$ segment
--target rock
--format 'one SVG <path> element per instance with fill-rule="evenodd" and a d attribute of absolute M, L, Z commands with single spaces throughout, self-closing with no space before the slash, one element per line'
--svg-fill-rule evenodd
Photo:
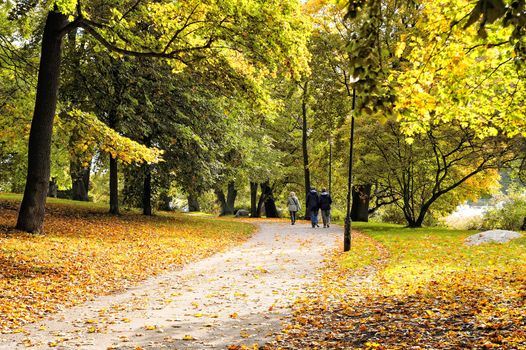
<path fill-rule="evenodd" d="M 513 239 L 522 237 L 522 234 L 514 231 L 502 230 L 488 230 L 490 231 L 481 232 L 471 236 L 467 237 L 464 243 L 471 246 L 478 245 L 488 243 L 505 243 Z"/>
<path fill-rule="evenodd" d="M 249 212 L 249 211 L 244 209 L 240 209 L 236 212 L 235 217 L 248 217 L 250 213 Z"/>

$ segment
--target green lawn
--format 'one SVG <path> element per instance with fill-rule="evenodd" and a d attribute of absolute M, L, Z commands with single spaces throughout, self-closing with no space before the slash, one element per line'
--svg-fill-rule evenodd
<path fill-rule="evenodd" d="M 311 348 L 342 349 L 491 349 L 526 349 L 526 237 L 504 244 L 487 244 L 471 247 L 464 245 L 464 239 L 475 232 L 437 228 L 408 229 L 398 225 L 355 222 L 353 226 L 352 250 L 329 260 L 321 283 L 310 293 L 311 297 L 299 300 L 294 307 L 294 320 L 286 326 L 283 335 L 277 339 L 277 344 L 285 349 Z"/>
<path fill-rule="evenodd" d="M 477 246 L 467 246 L 463 243 L 466 237 L 476 233 L 476 231 L 456 230 L 435 227 L 414 229 L 405 228 L 399 225 L 372 223 L 361 223 L 355 222 L 353 228 L 366 233 L 386 247 L 389 252 L 389 261 L 383 273 L 384 278 L 394 286 L 399 287 L 404 293 L 428 287 L 431 281 L 452 281 L 453 277 L 475 279 L 479 278 L 481 282 L 502 275 L 518 274 L 526 268 L 526 236 L 505 244 L 485 244 Z"/>

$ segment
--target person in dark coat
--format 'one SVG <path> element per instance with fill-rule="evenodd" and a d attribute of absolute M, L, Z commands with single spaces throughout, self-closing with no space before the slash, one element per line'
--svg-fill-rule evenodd
<path fill-rule="evenodd" d="M 313 228 L 318 227 L 319 227 L 318 222 L 318 214 L 320 206 L 319 200 L 319 196 L 315 188 L 311 186 L 311 188 L 308 194 L 307 193 L 306 204 L 307 208 L 310 214 L 311 222 Z"/>
<path fill-rule="evenodd" d="M 326 190 L 327 189 L 323 188 L 319 198 L 321 213 L 322 213 L 323 227 L 330 227 L 330 213 L 331 209 L 332 199 L 330 195 Z"/>

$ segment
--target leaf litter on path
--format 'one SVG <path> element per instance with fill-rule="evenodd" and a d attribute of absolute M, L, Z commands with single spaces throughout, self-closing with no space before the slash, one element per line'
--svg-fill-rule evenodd
<path fill-rule="evenodd" d="M 303 294 L 303 285 L 315 281 L 318 277 L 317 269 L 322 263 L 326 251 L 335 249 L 338 229 L 312 233 L 302 227 L 276 223 L 262 223 L 259 232 L 240 247 L 187 265 L 182 269 L 157 276 L 123 293 L 98 298 L 84 305 L 71 308 L 57 315 L 54 320 L 44 321 L 28 328 L 29 338 L 36 344 L 44 344 L 48 341 L 55 341 L 51 334 L 58 328 L 66 334 L 59 344 L 67 348 L 82 342 L 82 349 L 132 349 L 139 347 L 146 349 L 161 349 L 164 343 L 173 348 L 197 349 L 216 348 L 246 344 L 261 346 L 272 339 L 272 334 L 280 330 L 282 321 L 290 315 L 289 305 Z M 25 348 L 19 336 L 9 335 L 7 341 L 0 342 L 0 349 Z M 280 232 L 280 241 L 273 240 L 275 231 Z M 87 319 L 99 322 L 86 324 Z"/>

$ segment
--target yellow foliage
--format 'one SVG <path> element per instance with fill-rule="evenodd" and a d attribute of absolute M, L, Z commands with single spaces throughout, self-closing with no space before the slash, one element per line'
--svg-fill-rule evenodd
<path fill-rule="evenodd" d="M 388 81 L 397 83 L 397 100 L 394 112 L 408 135 L 425 131 L 430 122 L 447 122 L 457 120 L 476 131 L 480 138 L 496 135 L 500 132 L 509 136 L 526 133 L 526 107 L 522 102 L 526 96 L 526 87 L 523 79 L 519 76 L 513 59 L 514 51 L 512 45 L 509 41 L 510 28 L 492 28 L 490 37 L 483 40 L 476 35 L 476 25 L 464 29 L 462 20 L 472 8 L 472 3 L 467 0 L 457 0 L 441 1 L 426 0 L 421 2 L 416 25 L 409 30 L 410 34 L 403 34 L 396 50 L 396 56 L 404 59 L 400 63 L 401 69 L 392 71 Z"/>
<path fill-rule="evenodd" d="M 79 110 L 73 110 L 69 112 L 61 114 L 58 124 L 61 127 L 72 131 L 79 135 L 78 140 L 72 151 L 71 157 L 82 159 L 86 158 L 90 160 L 96 149 L 108 154 L 126 164 L 135 163 L 157 163 L 162 161 L 162 155 L 163 151 L 153 147 L 149 148 L 121 135 L 98 119 L 94 114 L 83 112 Z"/>

